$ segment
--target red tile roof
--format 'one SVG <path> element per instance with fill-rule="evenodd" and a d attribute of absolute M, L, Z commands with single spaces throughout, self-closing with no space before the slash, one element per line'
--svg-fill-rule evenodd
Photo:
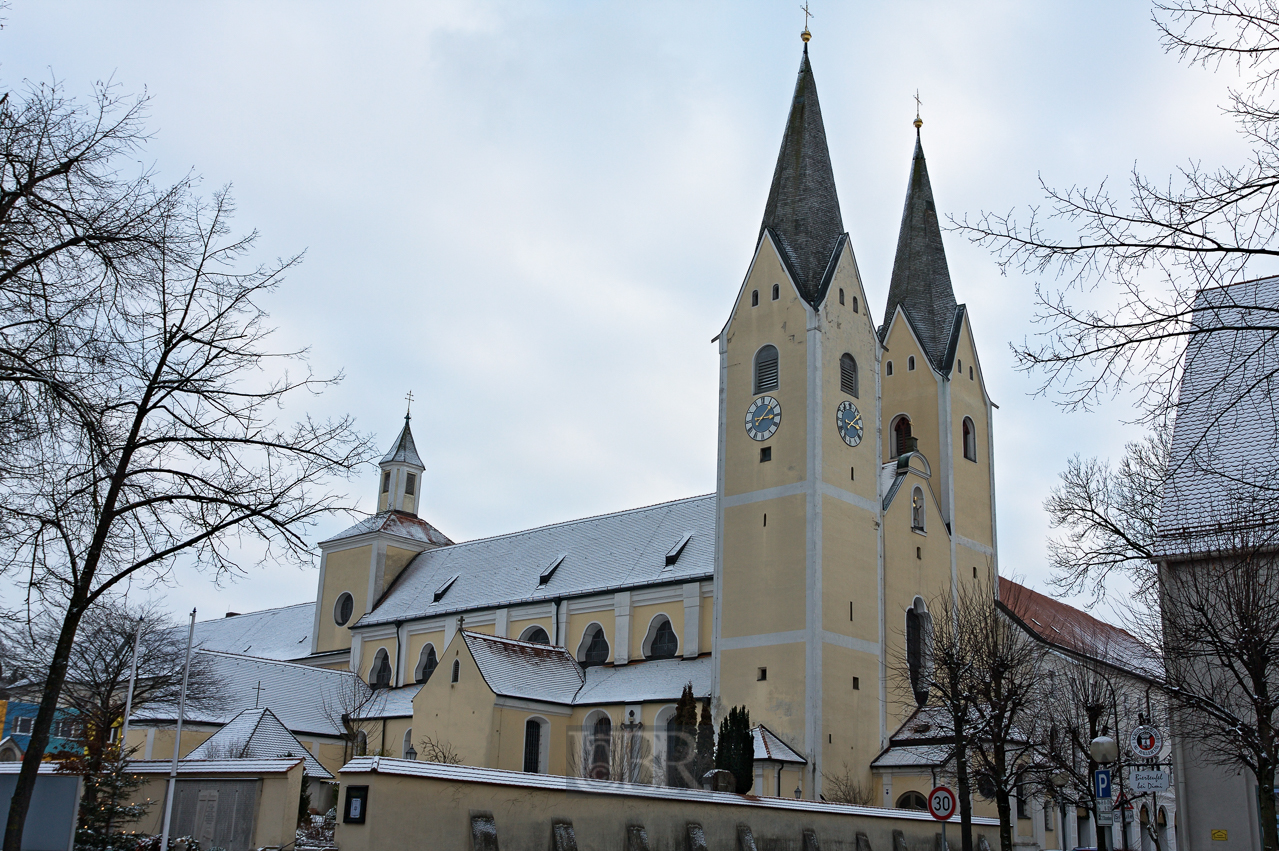
<path fill-rule="evenodd" d="M 1145 656 L 1141 643 L 1124 629 L 1102 621 L 1083 611 L 1001 576 L 999 580 L 999 600 L 1011 613 L 1044 641 L 1058 647 L 1129 669 L 1143 670 L 1148 666 L 1141 663 Z"/>

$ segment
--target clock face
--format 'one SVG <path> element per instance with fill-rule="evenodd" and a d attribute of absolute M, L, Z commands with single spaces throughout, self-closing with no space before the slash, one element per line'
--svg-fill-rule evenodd
<path fill-rule="evenodd" d="M 747 434 L 754 440 L 761 441 L 768 439 L 775 433 L 780 423 L 781 414 L 780 403 L 774 398 L 770 396 L 763 396 L 753 402 L 746 413 L 745 426 Z"/>
<path fill-rule="evenodd" d="M 849 401 L 842 401 L 837 409 L 836 423 L 839 434 L 846 444 L 855 447 L 861 442 L 863 434 L 863 425 L 860 413 L 854 404 Z"/>

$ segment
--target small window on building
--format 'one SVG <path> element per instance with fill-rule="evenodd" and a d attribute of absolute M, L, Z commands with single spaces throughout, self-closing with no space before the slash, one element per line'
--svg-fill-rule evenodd
<path fill-rule="evenodd" d="M 926 800 L 922 793 L 915 791 L 911 791 L 903 794 L 897 801 L 896 808 L 901 809 L 910 810 L 927 811 L 928 808 Z"/>
<path fill-rule="evenodd" d="M 586 629 L 579 651 L 579 659 L 584 667 L 603 665 L 607 661 L 609 654 L 609 645 L 606 639 L 603 628 L 598 624 L 593 624 Z"/>
<path fill-rule="evenodd" d="M 382 493 L 389 493 L 390 487 L 391 471 L 388 470 L 383 472 L 382 489 Z"/>
<path fill-rule="evenodd" d="M 531 718 L 526 721 L 525 732 L 524 765 L 524 773 L 539 773 L 541 769 L 541 755 L 542 725 L 538 719 Z"/>
<path fill-rule="evenodd" d="M 957 359 L 957 364 L 959 373 L 962 375 L 963 369 L 962 363 L 962 359 Z"/>
<path fill-rule="evenodd" d="M 29 716 L 22 716 L 14 718 L 12 733 L 16 735 L 30 735 L 33 728 L 33 718 Z"/>
<path fill-rule="evenodd" d="M 922 560 L 922 546 L 916 546 L 916 552 L 917 560 Z"/>
<path fill-rule="evenodd" d="M 840 374 L 842 391 L 855 397 L 859 397 L 859 376 L 857 363 L 851 354 L 845 352 L 840 359 Z"/>
<path fill-rule="evenodd" d="M 772 453 L 772 447 L 761 447 L 760 452 L 760 463 L 771 461 Z"/>
<path fill-rule="evenodd" d="M 767 667 L 759 667 L 757 671 L 757 681 L 767 681 Z"/>
<path fill-rule="evenodd" d="M 860 690 L 860 681 L 859 677 L 855 676 L 853 678 L 853 690 Z"/>
<path fill-rule="evenodd" d="M 411 496 L 415 494 L 416 474 L 410 472 L 406 474 L 405 494 Z"/>
<path fill-rule="evenodd" d="M 969 376 L 970 380 L 974 380 L 974 373 L 973 368 L 970 364 L 969 371 Z"/>
<path fill-rule="evenodd" d="M 777 301 L 780 297 L 780 288 L 778 284 L 774 284 L 772 288 L 772 300 Z"/>
<path fill-rule="evenodd" d="M 978 570 L 976 566 L 973 566 L 972 570 L 973 576 L 974 579 L 978 578 Z"/>
<path fill-rule="evenodd" d="M 758 306 L 759 302 L 759 295 L 758 290 L 753 290 L 751 296 L 751 306 L 754 307 Z"/>
<path fill-rule="evenodd" d="M 335 623 L 339 626 L 345 626 L 350 620 L 353 613 L 353 598 L 351 594 L 347 592 L 342 592 L 339 596 L 335 604 L 334 611 L 334 617 Z"/>
<path fill-rule="evenodd" d="M 852 308 L 854 313 L 859 313 L 859 301 L 857 296 L 854 296 L 852 300 Z"/>
<path fill-rule="evenodd" d="M 965 417 L 962 423 L 962 431 L 963 453 L 964 458 L 971 461 L 977 461 L 975 427 L 971 418 Z"/>
<path fill-rule="evenodd" d="M 545 629 L 540 626 L 532 626 L 524 631 L 521 640 L 532 643 L 549 645 L 550 641 L 549 636 Z"/>
<path fill-rule="evenodd" d="M 407 759 L 415 760 L 417 755 L 412 743 L 412 728 L 408 728 L 404 734 L 402 742 L 402 758 Z"/>
<path fill-rule="evenodd" d="M 839 288 L 838 292 L 839 304 L 844 306 L 845 302 L 845 296 L 843 288 Z"/>
<path fill-rule="evenodd" d="M 1016 788 L 1017 816 L 1020 819 L 1031 819 L 1030 802 L 1025 784 L 1019 783 Z"/>
<path fill-rule="evenodd" d="M 419 662 L 415 670 L 415 683 L 424 683 L 428 681 L 436 668 L 438 667 L 438 662 L 435 650 L 432 643 L 428 643 L 422 650 L 420 654 Z"/>
<path fill-rule="evenodd" d="M 460 674 L 460 660 L 455 659 L 452 665 L 451 678 L 451 683 L 455 684 L 459 682 Z"/>
<path fill-rule="evenodd" d="M 915 358 L 913 355 L 908 357 L 908 371 L 913 371 L 915 368 Z"/>
<path fill-rule="evenodd" d="M 376 654 L 373 665 L 370 671 L 369 682 L 370 687 L 374 689 L 386 688 L 390 686 L 392 677 L 392 670 L 389 655 L 385 649 L 379 649 Z"/>
<path fill-rule="evenodd" d="M 758 394 L 777 390 L 779 385 L 779 361 L 778 350 L 772 344 L 763 346 L 756 354 L 755 360 L 754 393 Z"/>

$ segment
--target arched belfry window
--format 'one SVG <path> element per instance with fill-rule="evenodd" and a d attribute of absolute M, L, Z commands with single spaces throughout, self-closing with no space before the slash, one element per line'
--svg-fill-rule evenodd
<path fill-rule="evenodd" d="M 427 643 L 423 648 L 420 654 L 419 661 L 415 671 L 415 683 L 424 683 L 428 681 L 438 665 L 438 660 L 433 644 Z"/>
<path fill-rule="evenodd" d="M 842 391 L 855 397 L 859 397 L 859 379 L 857 363 L 851 354 L 845 352 L 840 359 L 840 375 Z"/>
<path fill-rule="evenodd" d="M 963 455 L 965 459 L 976 462 L 977 458 L 975 427 L 973 421 L 970 417 L 964 417 L 962 424 L 962 435 Z"/>
<path fill-rule="evenodd" d="M 917 486 L 912 490 L 911 505 L 911 524 L 914 531 L 925 532 L 925 511 L 924 494 L 921 487 Z"/>
<path fill-rule="evenodd" d="M 910 419 L 903 415 L 894 420 L 892 427 L 892 448 L 891 457 L 896 457 L 906 452 L 908 444 L 908 439 L 912 436 Z"/>
<path fill-rule="evenodd" d="M 371 688 L 376 689 L 389 687 L 391 683 L 392 669 L 386 649 L 378 649 L 370 672 L 369 683 Z"/>
<path fill-rule="evenodd" d="M 921 706 L 926 704 L 929 694 L 928 682 L 931 677 L 932 634 L 931 617 L 923 600 L 917 596 L 906 614 L 906 645 L 908 669 L 911 685 L 917 704 Z"/>
<path fill-rule="evenodd" d="M 754 393 L 758 394 L 777 390 L 779 385 L 779 363 L 778 350 L 770 344 L 762 347 L 756 354 L 755 359 L 754 382 Z"/>
<path fill-rule="evenodd" d="M 753 290 L 751 296 L 751 306 L 754 307 L 758 306 L 759 302 L 759 294 L 758 290 Z"/>

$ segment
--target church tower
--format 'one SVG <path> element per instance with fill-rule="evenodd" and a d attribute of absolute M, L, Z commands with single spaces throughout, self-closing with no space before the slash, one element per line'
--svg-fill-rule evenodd
<path fill-rule="evenodd" d="M 410 427 L 411 416 L 406 412 L 404 426 L 394 446 L 380 461 L 380 490 L 378 500 L 378 511 L 397 510 L 416 516 L 420 489 L 425 469 L 415 447 Z"/>
<path fill-rule="evenodd" d="M 898 726 L 928 694 L 914 685 L 927 662 L 928 602 L 957 591 L 960 581 L 990 583 L 995 569 L 990 413 L 966 311 L 953 294 L 935 206 L 918 133 L 884 323 L 876 328 L 840 210 L 807 42 L 753 258 L 719 343 L 721 357 L 714 674 L 720 712 L 739 704 L 807 759 L 802 796 L 815 799 L 822 791 L 823 773 L 850 771 L 852 779 L 872 787 L 871 764 Z M 893 807 L 890 776 L 875 787 Z M 764 784 L 759 794 L 791 794 Z"/>

